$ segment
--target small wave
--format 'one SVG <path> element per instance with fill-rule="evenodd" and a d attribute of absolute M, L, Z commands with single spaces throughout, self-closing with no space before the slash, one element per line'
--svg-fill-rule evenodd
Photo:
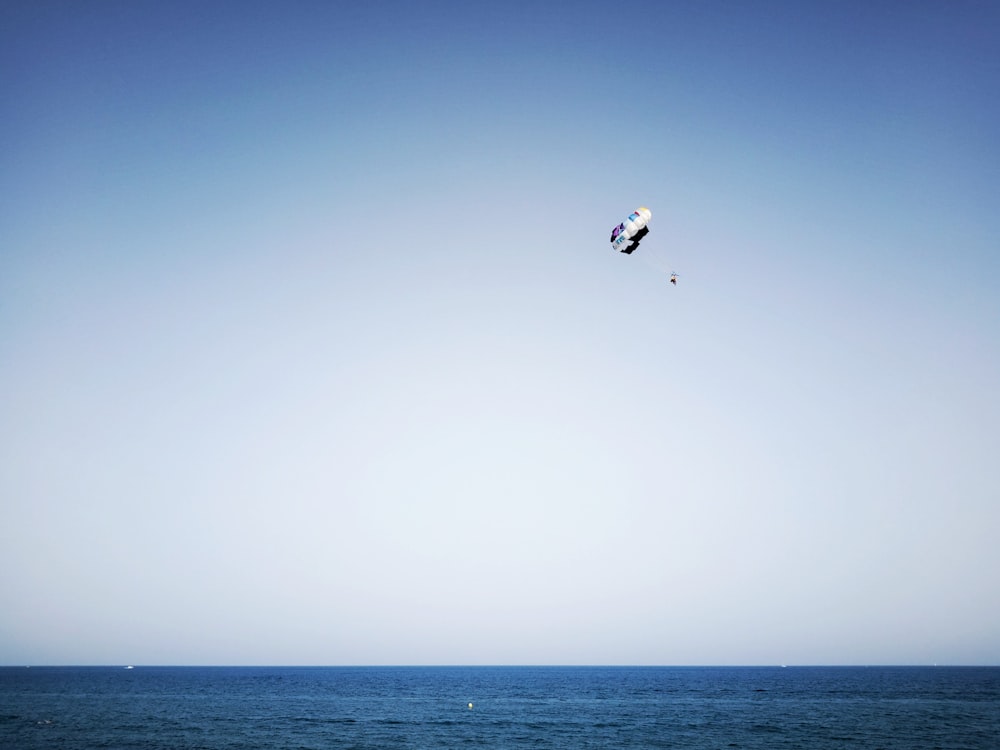
<path fill-rule="evenodd" d="M 751 727 L 751 731 L 762 733 L 782 733 L 786 730 L 779 726 L 771 724 L 755 724 Z"/>
<path fill-rule="evenodd" d="M 294 717 L 289 721 L 302 724 L 322 725 L 333 724 L 340 725 L 353 724 L 357 723 L 357 719 L 349 717 L 310 717 L 305 716 L 301 717 Z"/>

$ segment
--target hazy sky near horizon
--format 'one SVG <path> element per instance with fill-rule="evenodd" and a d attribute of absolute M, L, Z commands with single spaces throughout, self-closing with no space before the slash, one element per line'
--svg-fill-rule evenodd
<path fill-rule="evenodd" d="M 404 2 L 40 2 L 3 3 L 0 16 L 0 664 L 819 664 L 1000 662 L 1000 5 L 987 2 L 408 3 Z M 640 204 L 652 209 L 651 233 L 631 257 L 610 251 L 609 230 Z"/>

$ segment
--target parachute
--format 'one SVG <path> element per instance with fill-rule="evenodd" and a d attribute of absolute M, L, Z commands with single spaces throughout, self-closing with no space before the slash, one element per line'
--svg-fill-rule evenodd
<path fill-rule="evenodd" d="M 630 214 L 627 220 L 613 229 L 610 240 L 613 248 L 627 254 L 631 254 L 638 246 L 639 242 L 649 233 L 647 224 L 651 217 L 651 213 L 648 208 L 640 207 Z"/>

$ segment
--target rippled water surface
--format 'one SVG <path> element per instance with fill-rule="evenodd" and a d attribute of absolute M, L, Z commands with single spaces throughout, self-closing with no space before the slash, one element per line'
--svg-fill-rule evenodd
<path fill-rule="evenodd" d="M 138 667 L 134 668 L 0 668 L 0 748 L 199 748 L 206 750 L 229 748 L 553 748 L 925 748 L 989 750 L 1000 749 L 1000 668 L 804 668 L 458 667 L 297 668 Z"/>

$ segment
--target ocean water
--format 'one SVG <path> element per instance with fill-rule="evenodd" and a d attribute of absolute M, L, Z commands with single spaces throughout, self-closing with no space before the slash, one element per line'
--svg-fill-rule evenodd
<path fill-rule="evenodd" d="M 496 667 L 187 668 L 138 666 L 134 669 L 95 667 L 0 668 L 0 748 L 14 750 L 40 748 L 221 749 L 534 748 L 543 749 L 628 748 L 810 748 L 881 748 L 961 750 L 1000 750 L 1000 668 L 947 667 L 773 668 Z"/>

